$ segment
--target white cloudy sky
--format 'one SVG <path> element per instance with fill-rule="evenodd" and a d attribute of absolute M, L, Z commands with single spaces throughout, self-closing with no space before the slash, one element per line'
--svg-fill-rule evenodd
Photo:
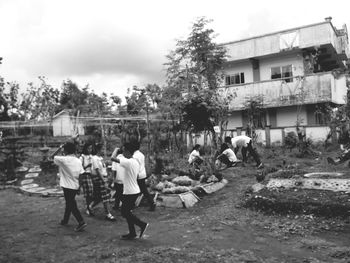
<path fill-rule="evenodd" d="M 333 25 L 339 28 L 345 23 L 350 27 L 350 1 L 346 0 L 331 1 L 299 0 L 288 1 L 274 0 L 246 0 L 242 1 L 222 0 L 103 0 L 0 0 L 0 57 L 3 57 L 3 62 L 0 66 L 0 74 L 7 81 L 17 81 L 24 90 L 27 82 L 38 82 L 38 76 L 46 76 L 50 84 L 59 88 L 63 80 L 70 79 L 82 87 L 88 84 L 96 93 L 106 92 L 125 97 L 126 89 L 136 85 L 141 86 L 151 83 L 164 84 L 164 64 L 167 53 L 174 48 L 175 39 L 186 37 L 195 18 L 203 16 L 214 20 L 211 26 L 218 35 L 216 42 L 227 42 L 251 36 L 323 21 L 325 17 L 332 16 Z"/>

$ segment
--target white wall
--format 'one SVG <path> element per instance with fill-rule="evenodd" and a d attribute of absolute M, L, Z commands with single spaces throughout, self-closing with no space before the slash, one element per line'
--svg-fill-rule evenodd
<path fill-rule="evenodd" d="M 248 61 L 244 62 L 235 64 L 229 64 L 231 65 L 227 68 L 225 68 L 225 75 L 235 75 L 233 74 L 244 72 L 245 83 L 249 83 L 253 82 L 253 71 L 252 66 L 250 61 Z"/>
<path fill-rule="evenodd" d="M 255 131 L 257 135 L 257 142 L 262 143 L 264 145 L 266 145 L 266 134 L 264 129 L 259 129 Z"/>
<path fill-rule="evenodd" d="M 277 108 L 276 113 L 277 128 L 278 127 L 291 126 L 295 126 L 297 121 L 297 110 L 298 110 L 296 106 L 293 106 L 289 107 L 285 107 Z M 306 125 L 307 123 L 307 114 L 306 109 L 303 105 L 300 111 L 299 116 L 299 117 L 301 121 L 300 125 Z"/>
<path fill-rule="evenodd" d="M 271 68 L 281 66 L 292 65 L 293 75 L 294 76 L 300 76 L 304 74 L 304 72 L 303 57 L 301 53 L 297 53 L 295 54 L 284 56 L 274 57 L 263 59 L 260 60 L 260 79 L 261 81 L 266 80 L 271 80 Z"/>
<path fill-rule="evenodd" d="M 282 137 L 282 130 L 280 129 L 270 129 L 270 136 L 271 144 L 282 145 L 283 138 Z"/>
<path fill-rule="evenodd" d="M 236 129 L 238 127 L 242 127 L 243 125 L 243 123 L 241 111 L 234 111 L 236 112 L 231 112 L 233 113 L 229 116 L 228 121 L 227 129 Z"/>
<path fill-rule="evenodd" d="M 329 133 L 330 129 L 329 127 L 308 127 L 305 129 L 306 137 L 311 139 L 313 142 L 320 141 L 325 141 L 326 138 Z"/>
<path fill-rule="evenodd" d="M 64 113 L 55 118 L 52 123 L 53 127 L 53 136 L 71 136 L 71 131 L 72 127 L 70 118 L 68 114 Z"/>
<path fill-rule="evenodd" d="M 63 113 L 55 118 L 52 122 L 53 130 L 53 136 L 71 136 L 75 133 L 72 120 L 71 119 L 68 113 Z M 84 126 L 79 120 L 76 124 L 76 130 L 80 136 L 85 134 Z"/>

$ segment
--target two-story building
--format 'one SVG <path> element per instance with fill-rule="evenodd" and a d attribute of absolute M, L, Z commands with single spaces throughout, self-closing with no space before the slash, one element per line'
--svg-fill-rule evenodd
<path fill-rule="evenodd" d="M 317 114 L 317 109 L 326 104 L 337 106 L 345 103 L 347 90 L 346 77 L 347 62 L 349 58 L 348 37 L 346 25 L 339 29 L 334 27 L 329 16 L 322 22 L 222 44 L 226 49 L 229 57 L 224 69 L 225 77 L 225 86 L 219 90 L 223 96 L 231 96 L 229 106 L 231 113 L 227 128 L 232 130 L 245 128 L 248 121 L 244 111 L 247 106 L 247 101 L 259 101 L 265 110 L 256 125 L 271 128 L 272 135 L 272 141 L 281 139 L 279 134 L 273 138 L 273 129 L 289 129 L 297 125 L 307 127 L 310 135 L 313 139 L 325 139 L 327 128 L 322 114 Z M 263 143 L 266 138 L 260 138 Z"/>

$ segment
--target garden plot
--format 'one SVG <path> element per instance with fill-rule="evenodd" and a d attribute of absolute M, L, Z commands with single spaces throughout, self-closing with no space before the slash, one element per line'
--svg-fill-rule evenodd
<path fill-rule="evenodd" d="M 213 193 L 221 189 L 227 184 L 227 180 L 223 179 L 220 180 L 216 177 L 214 175 L 204 180 L 194 180 L 186 176 L 179 176 L 172 178 L 166 175 L 162 177 L 161 181 L 157 182 L 155 177 L 149 179 L 154 182 L 151 188 L 155 193 L 155 200 L 158 206 L 170 207 L 187 208 L 194 206 L 200 199 L 200 197 L 204 195 Z"/>
<path fill-rule="evenodd" d="M 245 205 L 262 211 L 282 213 L 291 213 L 314 214 L 330 217 L 334 216 L 349 217 L 350 205 L 350 178 L 339 173 L 329 173 L 321 172 L 319 173 L 311 173 L 288 178 L 277 178 L 273 177 L 262 184 L 254 185 L 248 194 L 245 200 Z"/>

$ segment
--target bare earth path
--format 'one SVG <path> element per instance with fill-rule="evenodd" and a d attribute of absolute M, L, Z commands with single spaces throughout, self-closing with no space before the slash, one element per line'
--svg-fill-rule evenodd
<path fill-rule="evenodd" d="M 229 182 L 226 187 L 210 196 L 206 196 L 191 209 L 173 209 L 160 207 L 154 212 L 149 212 L 143 207 L 137 208 L 134 213 L 151 223 L 144 239 L 131 241 L 123 241 L 118 238 L 127 232 L 126 221 L 116 212 L 117 222 L 112 223 L 104 220 L 102 207 L 98 207 L 95 218 L 85 216 L 88 226 L 84 232 L 74 233 L 75 221 L 72 217 L 68 227 L 61 227 L 58 223 L 63 213 L 64 203 L 63 198 L 47 198 L 28 196 L 10 189 L 0 191 L 0 262 L 196 262 L 350 262 L 350 228 L 349 223 L 336 219 L 317 218 L 310 216 L 290 216 L 266 215 L 241 207 L 241 199 L 247 186 L 255 183 L 255 178 L 239 167 L 226 172 L 225 177 Z M 79 207 L 83 208 L 82 196 L 78 196 Z"/>

